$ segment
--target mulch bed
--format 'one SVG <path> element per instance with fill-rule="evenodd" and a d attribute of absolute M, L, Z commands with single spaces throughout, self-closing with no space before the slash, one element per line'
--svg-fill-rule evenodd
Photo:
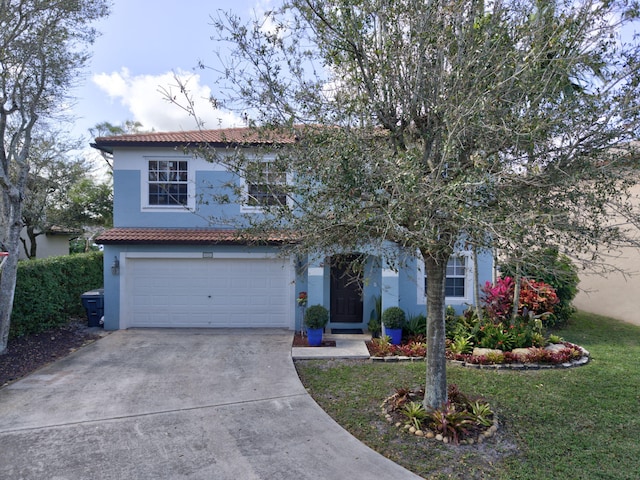
<path fill-rule="evenodd" d="M 293 338 L 292 347 L 309 347 L 307 340 L 307 337 L 299 333 L 296 333 Z M 321 346 L 324 347 L 336 347 L 336 342 L 332 340 L 327 340 L 323 339 Z M 313 346 L 309 348 L 314 348 Z"/>
<path fill-rule="evenodd" d="M 86 319 L 71 319 L 69 324 L 44 332 L 11 339 L 9 340 L 6 353 L 0 356 L 0 387 L 19 379 L 40 368 L 50 363 L 65 357 L 79 348 L 98 339 L 101 336 L 87 328 Z"/>

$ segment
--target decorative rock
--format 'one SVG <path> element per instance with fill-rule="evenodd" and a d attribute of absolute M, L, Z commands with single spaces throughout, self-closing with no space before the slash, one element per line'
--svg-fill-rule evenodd
<path fill-rule="evenodd" d="M 555 353 L 561 352 L 567 348 L 565 345 L 561 344 L 551 344 L 544 347 L 544 350 L 549 351 Z"/>
<path fill-rule="evenodd" d="M 421 430 L 416 430 L 415 434 L 416 436 L 420 436 L 420 437 L 424 436 L 424 432 Z"/>
<path fill-rule="evenodd" d="M 469 445 L 473 445 L 475 442 L 476 441 L 472 438 L 469 438 L 467 441 L 467 442 Z"/>
<path fill-rule="evenodd" d="M 426 438 L 431 439 L 435 438 L 435 434 L 431 431 L 427 431 L 427 433 L 425 435 Z"/>
<path fill-rule="evenodd" d="M 402 425 L 401 422 L 397 422 L 396 421 L 395 426 L 399 428 Z"/>
<path fill-rule="evenodd" d="M 475 347 L 472 352 L 472 356 L 484 356 L 490 354 L 502 355 L 504 353 L 500 350 L 496 349 L 483 348 Z"/>
<path fill-rule="evenodd" d="M 443 441 L 444 444 L 448 444 L 449 443 L 449 439 L 448 437 L 444 437 L 442 441 Z"/>
<path fill-rule="evenodd" d="M 525 360 L 526 358 L 533 350 L 532 348 L 515 348 L 510 352 L 514 355 L 518 356 L 521 360 Z"/>
<path fill-rule="evenodd" d="M 416 432 L 416 428 L 413 426 L 412 425 L 409 429 L 409 432 L 413 434 L 414 433 Z"/>
<path fill-rule="evenodd" d="M 405 424 L 404 429 L 409 430 L 411 427 L 411 425 L 407 424 Z"/>
<path fill-rule="evenodd" d="M 437 434 L 435 437 L 436 440 L 439 441 L 443 441 L 443 437 L 442 434 Z"/>

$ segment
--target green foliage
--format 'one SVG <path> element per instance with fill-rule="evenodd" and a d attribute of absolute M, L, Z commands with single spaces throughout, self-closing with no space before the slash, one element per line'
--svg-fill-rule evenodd
<path fill-rule="evenodd" d="M 554 334 L 550 334 L 548 338 L 549 343 L 554 344 L 558 344 L 564 342 L 563 338 L 561 336 Z"/>
<path fill-rule="evenodd" d="M 15 337 L 40 332 L 67 322 L 70 316 L 85 314 L 81 301 L 81 296 L 85 291 L 103 287 L 103 256 L 101 252 L 37 259 L 19 262 L 13 311 L 11 321 L 10 337 Z"/>
<path fill-rule="evenodd" d="M 560 302 L 554 308 L 555 321 L 560 324 L 566 323 L 575 312 L 572 302 L 578 291 L 579 278 L 577 268 L 566 255 L 559 254 L 558 248 L 550 247 L 540 251 L 528 255 L 536 259 L 521 267 L 521 275 L 546 283 L 554 288 Z M 514 276 L 517 267 L 512 263 L 507 262 L 499 267 L 503 276 Z"/>
<path fill-rule="evenodd" d="M 489 427 L 493 424 L 493 412 L 490 407 L 488 403 L 475 400 L 477 401 L 470 402 L 468 405 L 469 412 L 476 422 L 480 423 L 481 425 Z"/>
<path fill-rule="evenodd" d="M 479 337 L 478 346 L 483 348 L 498 349 L 504 351 L 508 351 L 512 349 L 515 342 L 514 335 L 500 324 L 495 324 L 488 322 L 481 327 Z"/>
<path fill-rule="evenodd" d="M 429 417 L 428 413 L 421 402 L 412 401 L 405 404 L 402 409 L 402 414 L 407 418 L 408 422 L 418 430 L 422 429 L 422 425 L 425 419 Z"/>
<path fill-rule="evenodd" d="M 378 295 L 373 297 L 374 303 L 374 307 L 370 314 L 370 319 L 368 323 L 368 329 L 371 334 L 375 336 L 381 332 L 382 304 L 382 295 Z"/>
<path fill-rule="evenodd" d="M 452 353 L 457 354 L 466 354 L 471 352 L 473 348 L 472 338 L 471 334 L 467 336 L 459 335 L 453 339 L 449 345 L 449 349 Z"/>
<path fill-rule="evenodd" d="M 395 329 L 400 329 L 404 327 L 405 321 L 405 312 L 399 307 L 395 306 L 387 308 L 383 313 L 382 318 L 383 323 L 386 328 Z"/>
<path fill-rule="evenodd" d="M 457 316 L 451 306 L 446 308 L 452 310 L 446 314 L 446 321 L 445 325 L 446 331 L 446 338 L 452 340 L 459 336 L 472 335 L 470 336 L 475 337 L 480 327 L 481 322 L 476 313 L 475 309 L 470 308 L 465 311 L 463 315 Z"/>
<path fill-rule="evenodd" d="M 409 315 L 403 327 L 404 334 L 409 337 L 422 337 L 426 336 L 426 330 L 427 320 L 425 314 L 420 314 L 416 315 Z"/>
<path fill-rule="evenodd" d="M 314 329 L 324 328 L 328 322 L 329 318 L 329 312 L 324 306 L 320 305 L 314 305 L 307 308 L 305 312 L 304 319 L 304 323 L 306 327 Z"/>

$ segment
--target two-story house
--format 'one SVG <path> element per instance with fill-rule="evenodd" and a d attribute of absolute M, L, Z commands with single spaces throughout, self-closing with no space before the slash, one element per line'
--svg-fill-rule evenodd
<path fill-rule="evenodd" d="M 383 308 L 399 306 L 411 315 L 426 313 L 425 282 L 422 261 L 412 257 L 398 269 L 387 265 L 375 251 L 345 252 L 341 260 L 355 254 L 367 256 L 362 278 L 347 278 L 348 263 L 320 253 L 308 259 L 282 255 L 282 246 L 293 240 L 284 234 L 275 234 L 256 242 L 241 236 L 225 222 L 210 219 L 231 219 L 245 214 L 260 215 L 261 205 L 273 196 L 264 194 L 267 189 L 229 171 L 222 162 L 210 162 L 188 149 L 205 143 L 222 157 L 232 149 L 243 149 L 249 155 L 261 148 L 263 141 L 252 138 L 248 128 L 137 134 L 97 138 L 93 147 L 113 154 L 114 228 L 102 234 L 96 241 L 104 245 L 105 328 L 110 330 L 134 327 L 276 327 L 299 330 L 303 311 L 296 301 L 300 292 L 308 292 L 308 305 L 321 304 L 330 310 L 329 328 L 366 329 L 377 296 L 381 296 Z M 473 263 L 470 252 L 463 251 L 451 258 L 447 272 L 447 303 L 460 309 L 474 302 L 474 278 L 481 284 L 493 277 L 493 261 L 490 253 L 484 253 Z M 235 204 L 218 203 L 207 194 L 217 185 L 226 185 L 235 183 L 243 193 L 243 200 Z M 274 175 L 263 177 L 274 183 L 293 180 Z M 257 159 L 268 169 L 269 157 Z M 474 263 L 478 265 L 478 276 L 473 271 Z"/>

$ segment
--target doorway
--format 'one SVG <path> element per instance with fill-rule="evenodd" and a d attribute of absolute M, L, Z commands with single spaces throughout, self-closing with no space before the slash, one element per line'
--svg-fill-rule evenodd
<path fill-rule="evenodd" d="M 338 255 L 331 258 L 330 309 L 330 317 L 332 323 L 363 323 L 363 302 L 362 297 L 363 277 L 362 270 L 363 260 L 361 255 Z"/>

